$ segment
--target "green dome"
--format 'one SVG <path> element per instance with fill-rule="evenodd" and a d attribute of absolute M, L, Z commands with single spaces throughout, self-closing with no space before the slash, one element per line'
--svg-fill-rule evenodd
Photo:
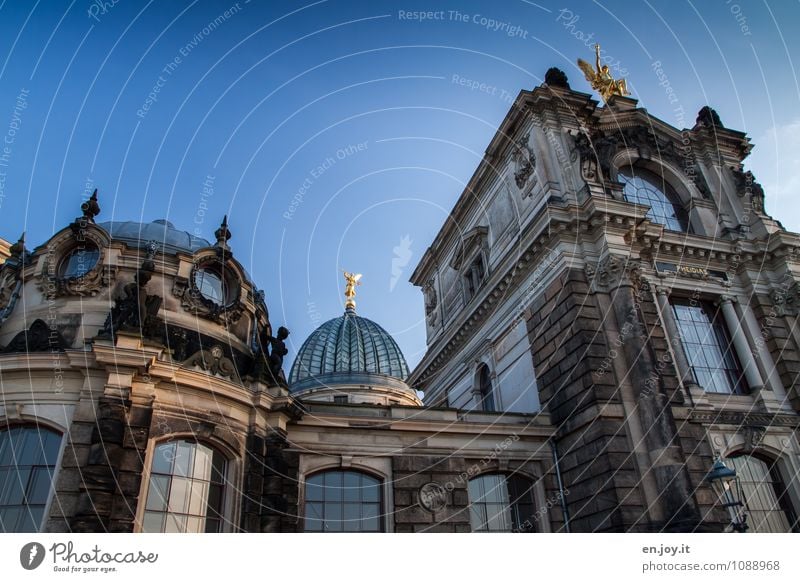
<path fill-rule="evenodd" d="M 369 319 L 357 316 L 353 309 L 348 309 L 342 316 L 325 322 L 310 335 L 301 347 L 290 372 L 289 382 L 292 389 L 299 389 L 298 384 L 306 380 L 334 374 L 343 378 L 361 376 L 365 374 L 391 377 L 404 381 L 409 373 L 406 361 L 396 342 L 382 327 Z"/>

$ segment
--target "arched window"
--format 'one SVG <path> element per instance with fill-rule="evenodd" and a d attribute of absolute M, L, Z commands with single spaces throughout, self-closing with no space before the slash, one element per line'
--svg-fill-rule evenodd
<path fill-rule="evenodd" d="M 663 177 L 643 168 L 628 166 L 619 169 L 618 179 L 624 186 L 623 193 L 626 201 L 639 205 L 645 205 L 651 207 L 646 216 L 655 223 L 664 225 L 667 229 L 684 232 L 688 231 L 688 217 L 675 191 Z"/>
<path fill-rule="evenodd" d="M 331 470 L 315 474 L 307 478 L 305 488 L 305 531 L 312 532 L 384 532 L 382 512 L 381 481 L 363 473 L 352 471 Z"/>
<path fill-rule="evenodd" d="M 471 529 L 475 532 L 520 532 L 527 533 L 536 531 L 535 504 L 532 481 L 521 475 L 484 474 L 470 480 L 468 486 Z"/>
<path fill-rule="evenodd" d="M 50 494 L 61 441 L 61 435 L 49 429 L 32 426 L 17 426 L 0 430 L 0 532 L 13 533 L 27 533 L 40 531 L 44 517 L 44 513 Z"/>
<path fill-rule="evenodd" d="M 728 457 L 725 463 L 735 470 L 740 481 L 748 515 L 747 522 L 750 532 L 784 532 L 797 531 L 799 526 L 795 512 L 782 478 L 775 462 L 768 463 L 757 457 L 746 455 Z"/>
<path fill-rule="evenodd" d="M 492 412 L 496 411 L 493 387 L 492 385 L 491 376 L 488 366 L 484 364 L 480 366 L 478 382 L 479 380 L 479 390 L 481 401 L 481 409 L 488 412 Z"/>
<path fill-rule="evenodd" d="M 142 529 L 143 532 L 191 533 L 222 531 L 225 481 L 227 463 L 225 457 L 218 451 L 195 441 L 179 440 L 160 444 L 154 450 Z"/>

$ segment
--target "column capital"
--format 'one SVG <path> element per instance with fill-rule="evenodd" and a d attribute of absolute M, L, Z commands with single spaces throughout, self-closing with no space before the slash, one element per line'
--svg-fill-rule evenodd
<path fill-rule="evenodd" d="M 719 296 L 715 303 L 717 305 L 723 305 L 737 303 L 739 299 L 733 295 L 724 294 Z"/>
<path fill-rule="evenodd" d="M 660 285 L 658 285 L 654 287 L 655 290 L 657 295 L 662 296 L 669 296 L 671 289 L 668 287 Z"/>

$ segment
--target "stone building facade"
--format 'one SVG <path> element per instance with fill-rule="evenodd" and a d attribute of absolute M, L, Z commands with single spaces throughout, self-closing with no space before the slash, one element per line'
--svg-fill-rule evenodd
<path fill-rule="evenodd" d="M 752 531 L 797 531 L 800 468 L 797 310 L 800 239 L 766 213 L 762 188 L 742 165 L 752 145 L 743 133 L 725 128 L 712 108 L 702 108 L 693 129 L 677 129 L 648 114 L 634 99 L 616 95 L 603 107 L 589 95 L 572 90 L 562 72 L 550 70 L 543 85 L 519 95 L 451 214 L 411 277 L 425 295 L 429 349 L 408 382 L 425 391 L 428 405 L 516 410 L 523 392 L 535 393 L 551 420 L 565 488 L 572 531 L 715 531 L 725 524 L 715 508 L 716 498 L 704 480 L 716 455 L 736 467 L 745 486 Z M 533 360 L 519 364 L 520 374 L 510 371 L 507 362 L 522 354 Z"/>
<path fill-rule="evenodd" d="M 263 294 L 237 260 L 231 232 L 224 219 L 212 242 L 197 238 L 167 222 L 98 222 L 101 204 L 96 193 L 81 204 L 81 216 L 35 249 L 21 241 L 9 246 L 0 277 L 0 531 L 224 532 L 721 531 L 730 523 L 704 479 L 718 455 L 741 473 L 752 531 L 796 531 L 800 497 L 798 425 L 798 235 L 788 232 L 764 211 L 763 191 L 741 164 L 751 147 L 744 134 L 725 128 L 712 110 L 704 108 L 692 130 L 675 129 L 641 110 L 633 99 L 614 97 L 603 107 L 589 95 L 571 90 L 563 73 L 550 71 L 543 86 L 520 93 L 447 221 L 411 277 L 424 293 L 429 351 L 411 374 L 397 344 L 377 323 L 357 313 L 351 296 L 345 313 L 321 325 L 304 343 L 286 378 L 287 328 L 273 326 Z"/>

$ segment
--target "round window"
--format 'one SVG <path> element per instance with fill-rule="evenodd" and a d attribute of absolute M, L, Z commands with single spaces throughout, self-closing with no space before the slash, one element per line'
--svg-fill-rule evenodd
<path fill-rule="evenodd" d="M 197 290 L 201 296 L 217 305 L 223 306 L 228 303 L 228 286 L 222 276 L 215 270 L 208 268 L 201 268 L 196 271 L 194 282 Z"/>
<path fill-rule="evenodd" d="M 100 254 L 99 248 L 94 247 L 84 246 L 73 249 L 63 260 L 61 265 L 60 274 L 62 278 L 79 278 L 84 276 L 96 266 L 99 260 Z"/>

